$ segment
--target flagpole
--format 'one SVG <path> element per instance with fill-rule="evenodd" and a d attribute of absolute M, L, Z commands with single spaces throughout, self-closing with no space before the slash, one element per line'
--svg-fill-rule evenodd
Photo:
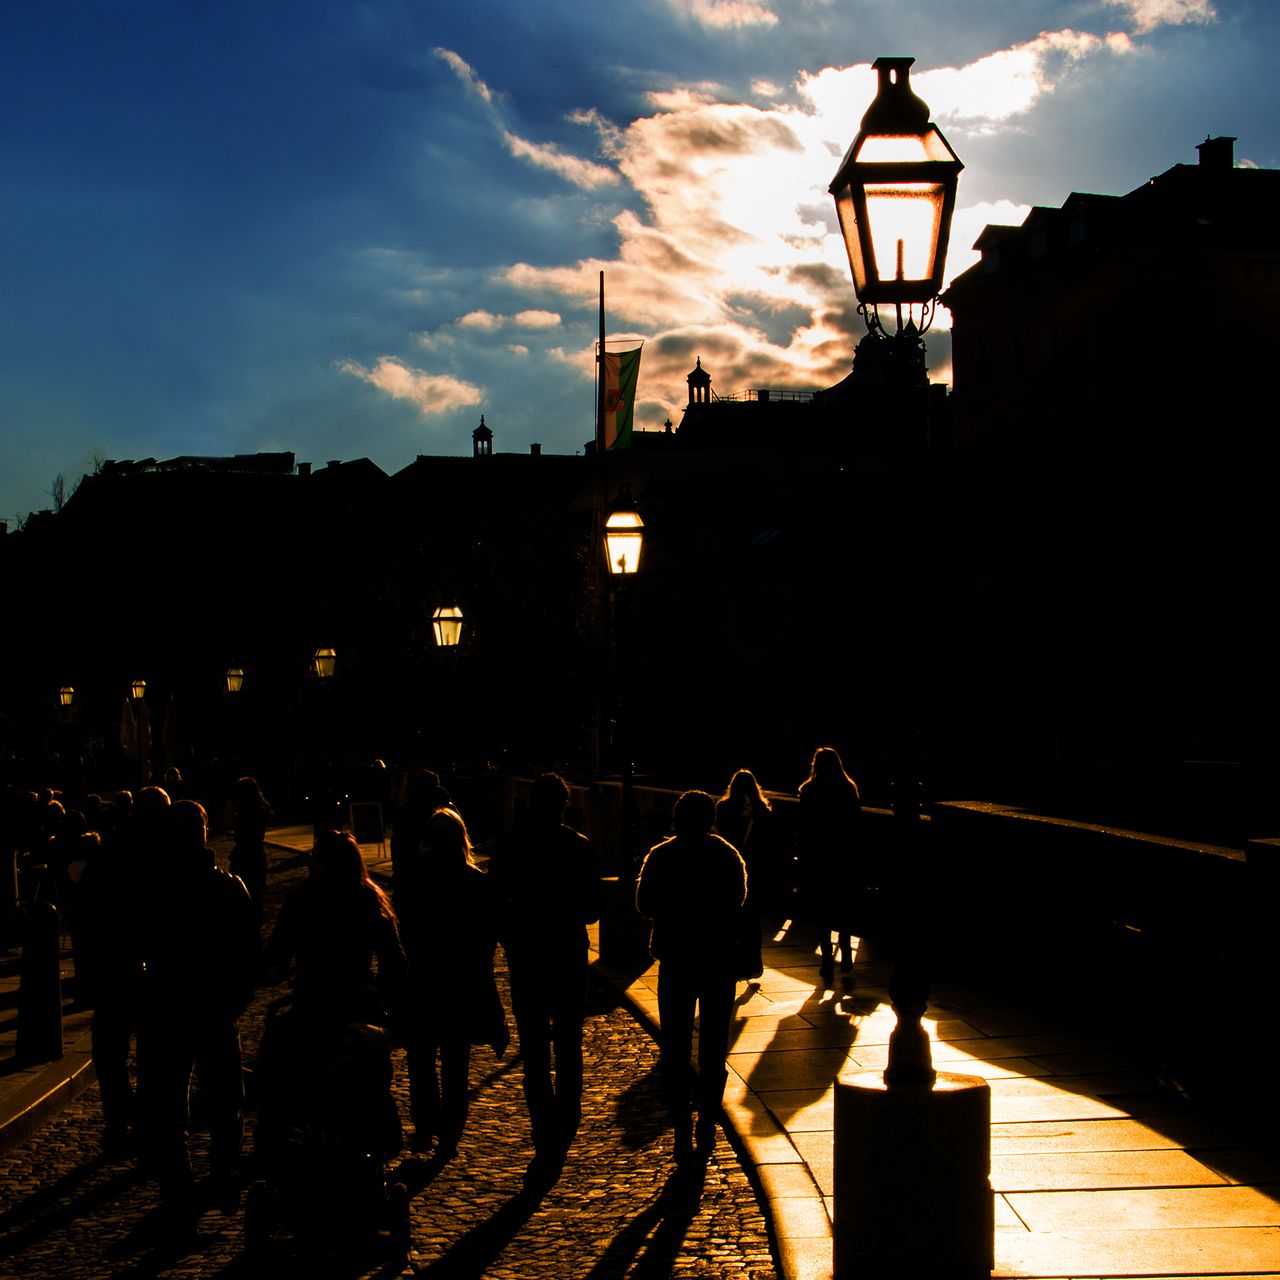
<path fill-rule="evenodd" d="M 597 364 L 597 401 L 596 446 L 597 452 L 603 456 L 605 441 L 606 378 L 605 373 L 605 350 L 606 334 L 604 270 L 599 272 L 599 330 Z"/>

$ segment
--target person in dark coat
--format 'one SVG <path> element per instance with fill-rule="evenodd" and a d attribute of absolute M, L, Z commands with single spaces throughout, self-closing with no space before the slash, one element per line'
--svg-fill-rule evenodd
<path fill-rule="evenodd" d="M 742 911 L 738 949 L 738 979 L 745 980 L 757 979 L 763 974 L 761 912 L 778 894 L 779 871 L 777 865 L 774 816 L 770 804 L 751 770 L 741 769 L 733 774 L 725 793 L 716 803 L 716 833 L 729 842 L 741 855 L 747 868 L 748 894 Z"/>
<path fill-rule="evenodd" d="M 841 968 L 846 974 L 852 967 L 852 917 L 858 896 L 867 885 L 861 847 L 861 805 L 858 787 L 845 771 L 839 754 L 832 747 L 820 747 L 814 752 L 809 776 L 799 789 L 798 871 L 802 914 L 808 923 L 818 928 L 821 954 L 820 979 L 828 988 L 834 980 L 832 933 L 839 937 Z"/>
<path fill-rule="evenodd" d="M 192 1072 L 197 1071 L 210 1116 L 210 1174 L 215 1195 L 225 1212 L 238 1203 L 238 1173 L 243 1131 L 243 1084 L 238 1022 L 253 992 L 260 950 L 252 905 L 242 881 L 216 867 L 212 850 L 207 847 L 207 814 L 199 803 L 183 800 L 167 809 L 167 837 L 160 883 L 153 883 L 141 934 L 144 969 L 138 1041 L 140 1121 L 143 1153 L 166 1201 L 179 1212 L 193 1207 L 194 1176 L 186 1141 Z"/>
<path fill-rule="evenodd" d="M 436 1157 L 447 1160 L 455 1153 L 467 1119 L 470 1052 L 473 1044 L 488 1044 L 501 1056 L 510 1038 L 492 970 L 497 940 L 497 905 L 489 877 L 475 865 L 466 825 L 455 810 L 443 807 L 428 819 L 420 849 L 401 862 L 394 872 L 393 899 L 409 964 L 409 982 L 403 1026 L 410 1086 L 410 1112 L 414 1127 L 413 1150 L 425 1154 L 437 1140 Z"/>
<path fill-rule="evenodd" d="M 711 834 L 716 814 L 715 798 L 700 790 L 681 794 L 673 809 L 674 836 L 651 849 L 641 867 L 636 894 L 637 910 L 652 922 L 651 952 L 660 963 L 658 983 L 661 1064 L 675 1131 L 675 1157 L 680 1163 L 692 1158 L 691 1090 L 690 1065 L 695 1006 L 699 1016 L 697 1151 L 707 1153 L 712 1148 L 727 1076 L 725 1061 L 736 985 L 735 950 L 741 908 L 747 893 L 746 867 L 739 853 L 721 837 Z"/>
<path fill-rule="evenodd" d="M 570 791 L 561 776 L 547 772 L 533 781 L 528 818 L 495 848 L 489 867 L 500 901 L 500 937 L 508 959 L 512 1004 L 524 1067 L 524 1089 L 539 1169 L 550 1171 L 562 1162 L 580 1124 L 583 1080 L 582 1043 L 586 1004 L 588 961 L 587 925 L 600 917 L 599 878 L 591 845 L 586 838 L 563 822 Z"/>
<path fill-rule="evenodd" d="M 229 858 L 229 870 L 244 882 L 254 906 L 257 919 L 261 923 L 267 876 L 267 862 L 265 846 L 267 825 L 272 816 L 272 810 L 256 780 L 244 775 L 235 782 L 233 821 L 234 845 Z"/>
<path fill-rule="evenodd" d="M 390 1026 L 403 1004 L 406 963 L 391 905 L 384 892 L 371 880 L 357 841 L 349 834 L 330 829 L 317 835 L 307 879 L 291 891 L 282 905 L 264 955 L 267 977 L 278 980 L 293 965 L 293 1007 L 268 1019 L 259 1050 L 256 1074 L 260 1100 L 254 1147 L 269 1169 L 280 1156 L 287 1126 L 297 1118 L 325 1117 L 330 1134 L 356 1134 L 382 1152 L 399 1151 L 403 1139 L 391 1090 Z M 339 1057 L 355 1068 L 340 1088 L 335 1088 L 332 1066 Z"/>

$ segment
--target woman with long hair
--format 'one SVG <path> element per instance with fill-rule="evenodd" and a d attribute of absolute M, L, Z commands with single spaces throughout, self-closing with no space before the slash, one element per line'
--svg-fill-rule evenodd
<path fill-rule="evenodd" d="M 394 896 L 409 962 L 409 984 L 405 1028 L 410 1086 L 410 1110 L 415 1129 L 413 1150 L 425 1154 L 435 1140 L 437 1159 L 449 1159 L 456 1151 L 468 1114 L 468 1077 L 472 1044 L 490 1044 L 499 1055 L 505 1051 L 509 1036 L 492 966 L 497 940 L 497 906 L 487 875 L 476 866 L 468 832 L 461 816 L 453 808 L 440 808 L 426 821 L 420 846 L 406 853 L 395 872 Z"/>
<path fill-rule="evenodd" d="M 845 770 L 838 752 L 833 747 L 819 747 L 814 753 L 808 778 L 799 788 L 800 809 L 798 854 L 801 909 L 807 921 L 818 929 L 821 953 L 820 978 L 826 987 L 834 981 L 832 934 L 839 936 L 841 970 L 847 974 L 852 968 L 851 919 L 856 896 L 865 886 L 861 841 L 861 805 L 858 787 Z"/>
<path fill-rule="evenodd" d="M 739 769 L 732 776 L 725 792 L 716 802 L 716 832 L 740 853 L 747 869 L 747 898 L 742 911 L 740 937 L 737 948 L 737 977 L 741 980 L 752 980 L 761 976 L 763 969 L 761 946 L 761 909 L 772 905 L 777 893 L 772 808 L 753 773 L 747 769 Z"/>

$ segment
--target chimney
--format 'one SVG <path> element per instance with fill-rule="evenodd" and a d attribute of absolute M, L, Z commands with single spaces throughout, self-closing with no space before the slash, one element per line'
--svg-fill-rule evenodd
<path fill-rule="evenodd" d="M 537 457 L 541 456 L 541 444 L 537 442 L 532 442 L 530 448 L 531 456 Z"/>
<path fill-rule="evenodd" d="M 1205 141 L 1197 146 L 1200 166 L 1217 170 L 1231 170 L 1234 166 L 1234 147 L 1235 137 L 1223 136 L 1212 138 L 1207 135 Z"/>
<path fill-rule="evenodd" d="M 297 463 L 297 472 L 300 477 L 308 477 L 311 473 L 312 463 L 307 461 Z"/>

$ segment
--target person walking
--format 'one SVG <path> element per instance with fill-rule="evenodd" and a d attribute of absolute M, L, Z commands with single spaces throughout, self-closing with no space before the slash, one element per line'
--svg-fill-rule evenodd
<path fill-rule="evenodd" d="M 183 799 L 168 809 L 164 863 L 159 882 L 153 882 L 141 928 L 144 969 L 138 1039 L 139 1079 L 138 1102 L 143 1154 L 168 1207 L 178 1215 L 175 1226 L 192 1226 L 194 1175 L 186 1140 L 192 1072 L 197 1070 L 210 1117 L 210 1181 L 219 1206 L 229 1212 L 239 1203 L 238 1169 L 242 1146 L 244 1097 L 238 1021 L 253 992 L 257 970 L 259 943 L 251 900 L 241 880 L 217 868 L 207 842 L 207 814 L 199 803 Z"/>
<path fill-rule="evenodd" d="M 716 815 L 716 801 L 707 792 L 684 792 L 673 806 L 673 836 L 652 848 L 642 863 L 636 890 L 636 909 L 652 922 L 650 952 L 660 963 L 658 983 L 660 1061 L 673 1122 L 676 1160 L 682 1164 L 693 1158 L 692 1102 L 696 1095 L 697 1110 L 696 1151 L 705 1155 L 713 1146 L 727 1075 L 725 1063 L 736 983 L 735 950 L 741 908 L 747 893 L 747 875 L 742 856 L 721 837 L 711 834 Z M 695 1007 L 699 1018 L 698 1076 L 695 1089 L 689 1075 Z"/>
<path fill-rule="evenodd" d="M 845 771 L 839 753 L 832 747 L 820 747 L 813 754 L 809 776 L 799 789 L 799 820 L 798 871 L 801 911 L 807 922 L 819 930 L 820 959 L 819 978 L 828 989 L 834 981 L 832 933 L 839 938 L 841 972 L 850 972 L 853 958 L 851 939 L 856 901 L 866 886 L 861 849 L 861 805 L 858 787 Z"/>
<path fill-rule="evenodd" d="M 536 1154 L 530 1175 L 549 1174 L 560 1168 L 580 1124 L 583 1080 L 582 1040 L 586 1006 L 588 963 L 587 925 L 600 917 L 599 878 L 590 841 L 563 822 L 569 799 L 569 787 L 559 775 L 545 772 L 533 781 L 527 819 L 495 847 L 489 869 L 499 896 L 499 934 L 508 960 L 512 1005 L 524 1068 L 523 1084 Z"/>
<path fill-rule="evenodd" d="M 753 773 L 745 768 L 733 773 L 725 793 L 716 802 L 716 833 L 729 842 L 742 856 L 747 869 L 748 891 L 741 917 L 737 956 L 737 979 L 749 981 L 762 977 L 763 971 L 761 924 L 761 911 L 771 906 L 778 893 L 779 880 L 772 808 Z"/>
<path fill-rule="evenodd" d="M 394 871 L 393 902 L 410 968 L 404 1021 L 414 1152 L 426 1153 L 436 1140 L 436 1158 L 446 1160 L 456 1152 L 468 1115 L 468 1077 L 472 1044 L 489 1044 L 500 1057 L 510 1039 L 492 969 L 497 939 L 497 910 L 489 877 L 476 866 L 466 826 L 457 811 L 443 807 L 427 821 L 421 846 L 404 858 Z"/>

